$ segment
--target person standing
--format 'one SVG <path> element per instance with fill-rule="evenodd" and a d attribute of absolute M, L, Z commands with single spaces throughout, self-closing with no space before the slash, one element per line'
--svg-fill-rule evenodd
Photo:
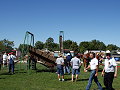
<path fill-rule="evenodd" d="M 4 68 L 6 64 L 7 67 L 7 55 L 8 54 L 4 53 L 3 58 L 3 66 Z"/>
<path fill-rule="evenodd" d="M 80 70 L 81 62 L 79 58 L 77 58 L 77 53 L 74 57 L 74 58 L 71 59 L 72 72 L 72 83 L 74 80 L 74 76 L 76 73 L 76 80 L 74 81 L 77 81 L 78 77 L 79 73 L 80 75 Z"/>
<path fill-rule="evenodd" d="M 69 75 L 70 73 L 70 62 L 72 58 L 72 55 L 69 53 L 67 53 L 66 60 L 65 61 L 66 63 L 64 67 L 65 67 L 64 70 L 64 75 L 66 72 L 66 70 Z"/>
<path fill-rule="evenodd" d="M 9 62 L 9 72 L 10 74 L 12 70 L 12 74 L 14 74 L 14 61 L 16 57 L 14 56 L 12 52 L 11 52 L 8 58 Z"/>
<path fill-rule="evenodd" d="M 2 59 L 2 55 L 0 53 L 0 69 L 1 71 L 1 67 Z"/>
<path fill-rule="evenodd" d="M 102 76 L 104 76 L 104 84 L 107 90 L 114 90 L 112 86 L 113 81 L 114 77 L 117 77 L 117 66 L 116 62 L 114 58 L 111 58 L 111 56 L 110 52 L 107 52 L 106 54 L 106 58 L 104 64 L 104 68 L 102 72 Z"/>
<path fill-rule="evenodd" d="M 64 71 L 63 67 L 64 63 L 64 60 L 61 53 L 58 58 L 56 60 L 57 68 L 57 72 L 59 81 L 61 81 L 60 76 L 61 74 L 62 78 L 62 81 L 64 81 Z"/>
<path fill-rule="evenodd" d="M 31 68 L 31 58 L 27 55 L 26 54 L 24 58 L 25 60 L 26 62 L 27 60 L 27 70 Z M 31 53 L 31 55 L 32 55 L 32 54 Z M 24 63 L 25 63 L 25 62 L 24 61 Z"/>
<path fill-rule="evenodd" d="M 90 56 L 91 60 L 90 65 L 85 69 L 89 69 L 90 68 L 91 69 L 91 73 L 89 79 L 87 87 L 86 85 L 86 90 L 90 90 L 91 85 L 94 78 L 94 81 L 97 85 L 100 90 L 102 90 L 102 87 L 98 80 L 97 75 L 98 77 L 98 60 L 99 59 L 95 58 L 95 53 L 90 53 Z"/>

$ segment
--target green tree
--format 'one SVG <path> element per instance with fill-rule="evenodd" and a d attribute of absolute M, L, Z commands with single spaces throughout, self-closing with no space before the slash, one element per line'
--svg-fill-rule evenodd
<path fill-rule="evenodd" d="M 89 49 L 92 50 L 105 50 L 106 49 L 106 45 L 102 42 L 101 42 L 98 40 L 92 40 L 89 45 Z M 91 45 L 91 46 L 90 47 L 90 45 Z"/>
<path fill-rule="evenodd" d="M 87 50 L 90 48 L 88 48 L 89 46 L 89 42 L 85 41 L 84 41 L 80 43 L 79 46 L 79 52 L 83 53 Z"/>
<path fill-rule="evenodd" d="M 77 42 L 72 42 L 72 44 L 70 46 L 70 50 L 78 52 L 78 47 Z"/>
<path fill-rule="evenodd" d="M 52 51 L 59 51 L 59 44 L 55 43 L 52 43 L 52 48 L 53 46 Z"/>
<path fill-rule="evenodd" d="M 27 50 L 27 46 L 29 45 L 26 44 L 20 44 L 18 48 L 18 50 L 22 52 L 24 50 L 22 49 Z"/>
<path fill-rule="evenodd" d="M 0 42 L 0 52 L 7 52 L 8 53 L 12 51 L 13 50 L 14 42 L 15 41 L 10 41 L 6 39 L 2 40 Z"/>
<path fill-rule="evenodd" d="M 46 41 L 46 43 L 54 43 L 54 39 L 51 37 L 49 37 Z"/>
<path fill-rule="evenodd" d="M 110 51 L 114 50 L 118 50 L 120 48 L 117 46 L 112 44 L 108 44 L 106 48 L 106 50 L 110 50 Z"/>
<path fill-rule="evenodd" d="M 35 48 L 38 49 L 43 49 L 44 47 L 44 43 L 40 41 L 37 41 L 35 44 Z"/>
<path fill-rule="evenodd" d="M 14 41 L 10 41 L 6 39 L 0 41 L 2 42 L 4 46 L 8 46 L 13 47 L 14 45 Z"/>
<path fill-rule="evenodd" d="M 84 41 L 79 44 L 79 50 L 82 54 L 83 53 L 87 50 L 105 50 L 106 49 L 106 45 L 102 42 L 101 42 L 98 40 L 93 40 L 91 41 L 87 42 L 89 41 Z"/>
<path fill-rule="evenodd" d="M 66 49 L 70 49 L 71 45 L 73 41 L 69 40 L 65 40 L 64 42 L 63 40 L 63 48 Z"/>
<path fill-rule="evenodd" d="M 59 50 L 59 45 L 56 43 L 54 43 L 54 39 L 50 37 L 46 40 L 46 41 L 44 45 L 44 48 L 46 48 L 51 51 L 58 50 Z"/>

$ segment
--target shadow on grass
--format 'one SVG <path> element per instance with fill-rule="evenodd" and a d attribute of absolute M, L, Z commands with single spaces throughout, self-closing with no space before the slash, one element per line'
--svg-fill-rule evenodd
<path fill-rule="evenodd" d="M 79 79 L 76 81 L 88 81 L 89 79 L 90 78 L 86 79 Z M 69 79 L 65 79 L 65 81 L 71 81 L 71 78 L 67 78 Z"/>
<path fill-rule="evenodd" d="M 103 89 L 104 90 L 109 90 L 104 87 L 103 88 Z M 113 87 L 112 90 L 115 90 Z"/>
<path fill-rule="evenodd" d="M 1 73 L 0 75 L 12 75 L 10 73 L 6 72 L 5 73 Z"/>
<path fill-rule="evenodd" d="M 71 78 L 67 78 L 69 79 L 65 79 L 65 81 L 71 81 Z"/>
<path fill-rule="evenodd" d="M 88 81 L 90 79 L 88 78 L 86 79 L 79 79 L 76 81 Z"/>
<path fill-rule="evenodd" d="M 12 73 L 6 72 L 1 72 L 0 75 L 14 75 Z M 14 74 L 25 73 L 27 73 L 27 71 L 16 71 L 16 69 Z"/>
<path fill-rule="evenodd" d="M 22 72 L 24 71 L 20 71 L 15 73 L 18 73 L 16 74 L 23 73 L 27 73 L 27 71 Z"/>
<path fill-rule="evenodd" d="M 6 79 L 4 78 L 0 78 L 1 79 Z"/>
<path fill-rule="evenodd" d="M 101 68 L 99 68 L 98 72 L 102 72 L 103 69 Z M 91 70 L 88 70 L 88 72 L 91 72 Z"/>
<path fill-rule="evenodd" d="M 57 71 L 55 69 L 51 70 L 52 69 L 40 69 L 42 70 L 37 70 L 35 71 L 39 73 L 40 72 L 48 72 L 55 73 Z"/>
<path fill-rule="evenodd" d="M 104 70 L 101 68 L 99 68 L 98 72 L 102 72 Z"/>

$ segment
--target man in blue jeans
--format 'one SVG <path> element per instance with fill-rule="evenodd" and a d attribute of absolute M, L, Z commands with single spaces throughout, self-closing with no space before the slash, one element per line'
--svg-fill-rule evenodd
<path fill-rule="evenodd" d="M 97 85 L 99 89 L 100 90 L 102 90 L 102 87 L 98 80 L 97 76 L 98 74 L 98 60 L 99 59 L 95 58 L 95 53 L 90 53 L 90 56 L 91 60 L 90 64 L 86 69 L 90 68 L 91 69 L 91 73 L 89 79 L 88 84 L 86 88 L 86 90 L 90 90 L 91 85 L 92 83 L 93 78 L 94 80 L 94 81 Z"/>
<path fill-rule="evenodd" d="M 8 54 L 10 54 L 8 58 L 9 62 L 9 72 L 10 74 L 12 70 L 12 74 L 14 74 L 14 61 L 16 57 L 12 54 L 14 53 L 12 52 L 10 53 Z"/>
<path fill-rule="evenodd" d="M 57 68 L 57 72 L 59 81 L 61 81 L 60 76 L 62 76 L 62 81 L 64 81 L 64 69 L 63 71 L 64 60 L 62 54 L 59 54 L 59 56 L 56 60 Z"/>

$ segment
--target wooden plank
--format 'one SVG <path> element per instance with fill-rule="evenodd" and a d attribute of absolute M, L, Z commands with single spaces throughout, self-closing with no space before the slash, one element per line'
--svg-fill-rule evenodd
<path fill-rule="evenodd" d="M 52 54 L 49 52 L 47 52 L 40 50 L 30 47 L 29 51 L 30 49 L 30 53 L 34 54 L 34 56 L 36 59 L 37 60 L 42 62 L 42 64 L 48 67 L 52 67 L 56 65 L 55 64 L 56 58 L 55 59 L 52 55 L 51 57 Z M 44 56 L 44 60 L 43 58 Z"/>

